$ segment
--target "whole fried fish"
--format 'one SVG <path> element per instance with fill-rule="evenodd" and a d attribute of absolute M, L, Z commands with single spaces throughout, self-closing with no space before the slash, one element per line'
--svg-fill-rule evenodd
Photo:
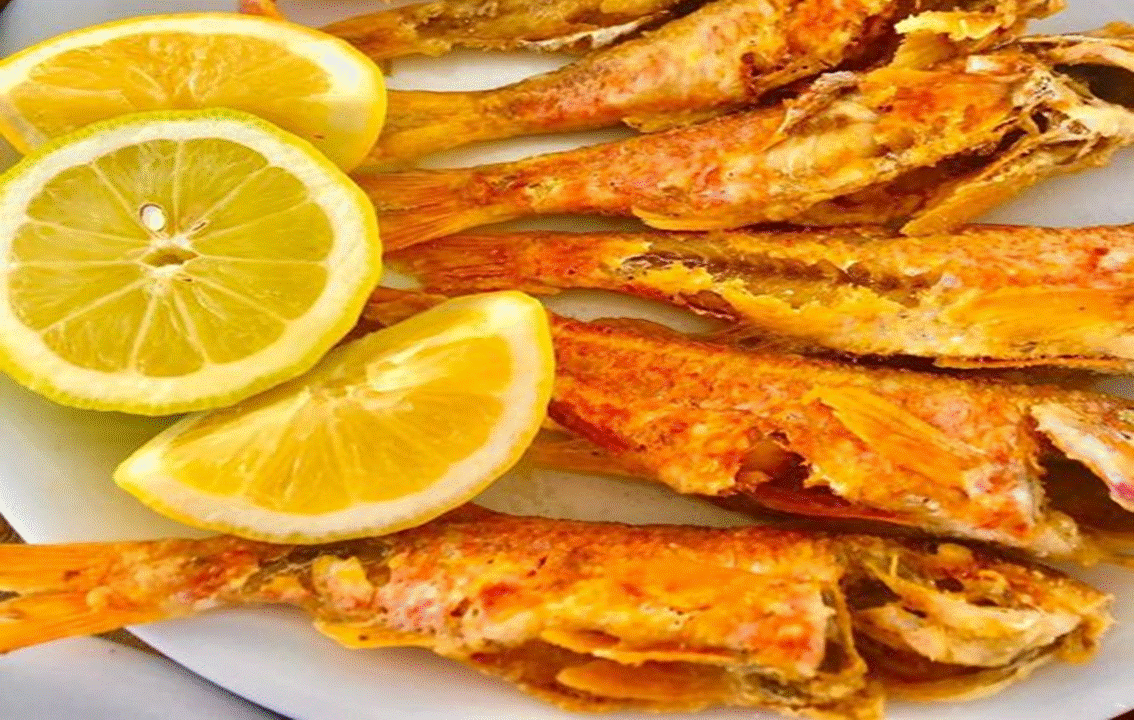
<path fill-rule="evenodd" d="M 700 4 L 703 0 L 521 0 L 439 0 L 375 12 L 331 24 L 322 29 L 349 42 L 377 61 L 415 54 L 438 56 L 458 47 L 492 50 L 533 49 L 552 51 L 580 52 L 609 45 L 646 27 L 655 25 Z M 241 12 L 283 18 L 275 0 L 241 0 Z"/>
<path fill-rule="evenodd" d="M 1113 27 L 1098 34 L 1028 38 L 973 56 L 935 31 L 952 13 L 930 13 L 905 20 L 903 27 L 912 33 L 891 65 L 865 73 L 828 73 L 800 98 L 775 107 L 734 114 L 685 128 L 515 162 L 458 170 L 355 175 L 380 210 L 384 241 L 391 250 L 489 223 L 538 214 L 581 213 L 634 216 L 657 228 L 676 230 L 728 229 L 761 222 L 787 222 L 807 225 L 894 224 L 910 235 L 946 232 L 1046 177 L 1107 162 L 1116 148 L 1134 142 L 1134 27 Z"/>
<path fill-rule="evenodd" d="M 318 629 L 348 647 L 420 646 L 516 684 L 525 691 L 571 710 L 690 710 L 716 705 L 762 707 L 823 719 L 872 720 L 880 717 L 883 688 L 914 697 L 943 698 L 992 692 L 1052 659 L 1083 660 L 1091 655 L 1108 624 L 1108 596 L 1060 574 L 947 543 L 910 544 L 867 536 L 835 536 L 759 528 L 720 530 L 673 526 L 642 527 L 503 516 L 469 506 L 418 528 L 381 538 L 314 546 L 271 545 L 232 538 L 57 546 L 0 545 L 0 588 L 20 594 L 0 603 L 0 652 L 53 639 L 250 603 L 297 605 L 312 615 Z"/>
<path fill-rule="evenodd" d="M 896 46 L 894 24 L 921 10 L 968 10 L 954 17 L 975 35 L 973 47 L 1019 31 L 1027 18 L 1045 16 L 1061 8 L 1061 0 L 801 0 L 716 0 L 639 38 L 587 56 L 559 70 L 498 89 L 478 92 L 391 92 L 386 126 L 370 161 L 379 166 L 395 165 L 435 152 L 475 142 L 535 134 L 603 128 L 623 123 L 649 131 L 700 121 L 754 104 L 771 91 L 846 64 L 862 66 L 884 62 Z"/>
<path fill-rule="evenodd" d="M 608 470 L 660 482 L 681 493 L 711 498 L 741 510 L 768 509 L 800 516 L 862 521 L 934 534 L 995 543 L 1037 555 L 1086 562 L 1119 558 L 1134 537 L 1134 410 L 1118 398 L 1039 385 L 1015 385 L 996 380 L 864 367 L 779 353 L 760 352 L 688 337 L 654 324 L 625 319 L 590 322 L 552 316 L 557 369 L 549 416 L 559 429 L 595 445 L 600 453 L 588 455 L 577 446 L 537 446 L 536 460 L 562 469 Z M 364 325 L 386 325 L 414 313 L 440 297 L 386 290 L 376 292 L 364 314 Z M 1080 486 L 1084 496 L 1102 495 L 1095 503 L 1071 502 Z"/>
<path fill-rule="evenodd" d="M 1060 229 L 995 226 L 972 226 L 947 234 L 905 238 L 879 226 L 796 231 L 720 231 L 713 233 L 532 233 L 455 236 L 407 248 L 387 256 L 389 262 L 419 279 L 427 289 L 447 294 L 514 288 L 540 294 L 575 287 L 612 290 L 671 303 L 728 322 L 732 338 L 787 337 L 801 350 L 825 349 L 865 356 L 920 356 L 947 367 L 1011 367 L 1046 365 L 1119 372 L 1134 370 L 1134 226 Z"/>

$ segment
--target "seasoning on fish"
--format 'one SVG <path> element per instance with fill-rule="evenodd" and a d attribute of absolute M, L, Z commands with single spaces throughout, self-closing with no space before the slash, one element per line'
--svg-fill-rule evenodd
<path fill-rule="evenodd" d="M 587 322 L 552 316 L 552 331 L 558 369 L 548 416 L 564 431 L 589 441 L 613 458 L 614 470 L 664 484 L 681 493 L 711 498 L 747 510 L 758 509 L 840 521 L 868 521 L 932 534 L 994 543 L 1040 556 L 1090 563 L 1103 559 L 1121 561 L 1134 543 L 1134 407 L 1119 398 L 1040 385 L 1017 385 L 995 380 L 866 367 L 778 353 L 762 353 L 689 337 L 652 323 L 627 319 Z M 401 292 L 378 290 L 364 313 L 364 325 L 386 325 L 435 296 L 408 294 L 417 300 L 403 301 Z M 541 462 L 565 469 L 598 470 L 602 459 L 568 446 L 561 457 L 551 447 L 537 451 Z M 1078 487 L 1110 497 L 1099 504 L 1078 504 L 1058 490 Z"/>
<path fill-rule="evenodd" d="M 542 0 L 534 3 L 529 0 L 440 0 L 378 11 L 331 24 L 322 30 L 350 42 L 378 62 L 413 54 L 439 56 L 459 47 L 489 50 L 529 49 L 564 52 L 581 52 L 609 45 L 646 27 L 651 27 L 700 4 L 703 0 Z M 283 18 L 275 0 L 241 0 L 241 12 Z"/>
<path fill-rule="evenodd" d="M 1134 226 L 1061 229 L 974 225 L 952 233 L 908 238 L 878 226 L 792 231 L 720 231 L 713 233 L 524 233 L 454 236 L 406 248 L 387 257 L 389 262 L 421 280 L 426 289 L 448 294 L 514 288 L 541 294 L 574 287 L 613 290 L 663 301 L 726 321 L 734 338 L 786 337 L 802 351 L 821 349 L 865 356 L 918 356 L 948 367 L 1011 367 L 1046 365 L 1120 372 L 1134 372 Z"/>
<path fill-rule="evenodd" d="M 891 65 L 864 73 L 841 72 L 824 75 L 801 97 L 779 106 L 734 114 L 685 128 L 509 163 L 455 170 L 355 175 L 380 210 L 384 243 L 395 249 L 485 224 L 538 214 L 577 213 L 635 216 L 655 227 L 671 230 L 729 229 L 767 221 L 810 225 L 895 224 L 908 236 L 947 232 L 1046 177 L 1106 163 L 1118 147 L 1134 142 L 1134 26 L 1112 26 L 1096 35 L 1033 37 L 976 55 L 930 31 L 924 15 L 905 20 L 901 27 L 914 30 Z"/>
<path fill-rule="evenodd" d="M 633 526 L 505 516 L 468 506 L 421 527 L 385 537 L 317 546 L 271 545 L 233 538 L 55 546 L 0 545 L 0 589 L 19 594 L 0 603 L 0 651 L 238 604 L 271 603 L 299 606 L 313 616 L 317 629 L 349 648 L 422 647 L 511 681 L 530 694 L 571 710 L 689 710 L 718 705 L 761 707 L 828 720 L 880 719 L 884 692 L 933 699 L 993 692 L 1053 658 L 1076 661 L 1090 657 L 1109 624 L 1109 597 L 1059 573 L 948 543 L 910 543 L 867 536 L 811 534 L 756 527 L 728 530 L 670 526 Z"/>
<path fill-rule="evenodd" d="M 427 154 L 475 142 L 527 135 L 611 127 L 623 123 L 648 131 L 684 125 L 753 105 L 772 91 L 841 66 L 866 66 L 885 62 L 897 45 L 894 24 L 921 10 L 965 10 L 965 21 L 976 35 L 974 47 L 1017 33 L 1029 17 L 1042 17 L 1060 9 L 1063 0 L 842 0 L 716 0 L 643 36 L 587 56 L 559 70 L 501 88 L 475 92 L 391 92 L 385 130 L 370 159 L 375 166 L 396 166 Z"/>

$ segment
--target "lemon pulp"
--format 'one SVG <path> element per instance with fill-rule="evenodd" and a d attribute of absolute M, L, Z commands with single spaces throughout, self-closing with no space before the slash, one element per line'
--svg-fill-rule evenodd
<path fill-rule="evenodd" d="M 67 404 L 156 414 L 212 407 L 246 396 L 306 369 L 350 327 L 380 271 L 380 251 L 372 206 L 344 174 L 297 139 L 243 113 L 212 111 L 133 116 L 90 128 L 13 168 L 0 190 L 0 249 L 4 249 L 0 315 L 1 342 L 14 376 L 38 390 Z"/>
<path fill-rule="evenodd" d="M 516 462 L 538 430 L 550 396 L 553 364 L 546 313 L 538 302 L 520 293 L 508 292 L 456 299 L 386 330 L 374 333 L 332 351 L 312 372 L 230 408 L 189 417 L 156 438 L 119 467 L 115 480 L 152 507 L 190 525 L 282 542 L 317 542 L 389 532 L 430 519 L 469 499 Z"/>

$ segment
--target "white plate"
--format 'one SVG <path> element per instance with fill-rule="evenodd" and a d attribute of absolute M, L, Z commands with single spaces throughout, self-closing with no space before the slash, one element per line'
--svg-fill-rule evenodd
<path fill-rule="evenodd" d="M 275 716 L 193 675 L 164 658 L 98 639 L 80 638 L 61 641 L 0 657 L 0 717 L 10 719 L 53 718 L 75 718 L 139 720 L 217 720 L 273 720 Z"/>
<path fill-rule="evenodd" d="M 574 717 L 531 700 L 509 686 L 417 650 L 347 651 L 315 633 L 300 615 L 279 609 L 248 609 L 138 628 L 137 633 L 171 658 L 232 691 L 297 720 L 416 718 L 420 720 L 545 720 Z M 55 407 L 0 377 L 0 510 L 27 539 L 36 542 L 149 538 L 194 533 L 153 514 L 114 487 L 108 476 L 116 463 L 161 428 L 162 422 Z M 889 717 L 900 720 L 1063 720 L 1072 712 L 1077 720 L 1106 720 L 1134 706 L 1134 575 L 1103 568 L 1081 574 L 1122 599 L 1116 607 L 1119 623 L 1096 660 L 1088 666 L 1057 665 L 991 699 L 954 705 L 892 704 Z M 481 501 L 503 511 L 637 522 L 736 523 L 737 518 L 655 488 L 606 480 L 517 472 L 493 487 Z M 1130 222 L 1134 217 L 1134 198 L 1129 191 L 1134 162 L 1127 153 L 1109 168 L 1049 182 L 997 213 L 995 220 L 1052 225 Z M 144 12 L 228 8 L 234 3 L 217 0 L 15 0 L 0 21 L 0 39 L 4 52 L 65 29 Z M 441 59 L 398 62 L 391 86 L 444 89 L 489 87 L 556 66 L 562 59 L 548 56 L 460 53 Z M 1072 10 L 1037 27 L 1054 31 L 1087 29 L 1115 20 L 1134 20 L 1129 0 L 1072 0 Z M 484 162 L 568 147 L 619 133 L 508 142 L 450 154 L 441 161 L 452 163 Z M 284 3 L 297 18 L 313 24 L 374 8 L 375 2 Z M 593 294 L 564 303 L 585 315 L 623 313 L 630 305 Z M 752 712 L 722 711 L 697 715 L 701 719 L 754 717 Z M 635 303 L 634 312 L 674 318 L 674 313 Z M 613 720 L 657 717 L 624 714 L 607 716 Z M 575 221 L 565 227 L 580 229 L 595 223 Z M 9 691 L 0 671 L 0 696 Z"/>

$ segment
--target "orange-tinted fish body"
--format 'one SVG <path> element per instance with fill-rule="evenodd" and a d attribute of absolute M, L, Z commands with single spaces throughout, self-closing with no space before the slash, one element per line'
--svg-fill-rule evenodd
<path fill-rule="evenodd" d="M 1134 29 L 1112 28 L 1106 35 L 1032 38 L 971 56 L 931 35 L 914 35 L 890 66 L 863 73 L 830 73 L 802 96 L 779 106 L 743 112 L 675 130 L 515 162 L 458 170 L 355 175 L 379 208 L 385 241 L 392 250 L 485 224 L 539 214 L 580 213 L 638 217 L 653 227 L 671 230 L 727 229 L 767 222 L 825 225 L 867 222 L 901 225 L 904 235 L 949 231 L 1030 185 L 1052 175 L 1106 162 L 1117 147 L 1134 142 L 1134 109 L 1117 103 L 1115 83 L 1091 86 L 1074 79 L 1075 72 L 1096 73 L 1104 62 L 1119 75 L 1134 78 Z M 1097 90 L 1115 103 L 1092 94 Z"/>
<path fill-rule="evenodd" d="M 665 484 L 681 493 L 747 502 L 800 516 L 870 520 L 929 533 L 995 543 L 1038 555 L 1094 562 L 1101 557 L 1090 516 L 1073 518 L 1054 507 L 1059 499 L 1046 496 L 1044 480 L 1052 472 L 1072 478 L 1064 484 L 1106 485 L 1117 514 L 1127 518 L 1134 507 L 1134 408 L 1117 398 L 1048 386 L 1011 384 L 997 380 L 860 366 L 781 353 L 762 352 L 690 337 L 638 320 L 585 321 L 552 317 L 557 370 L 549 416 L 559 428 L 584 439 L 614 458 L 616 470 Z M 384 325 L 436 296 L 381 290 L 363 316 Z M 582 457 L 586 470 L 595 470 L 602 460 L 569 448 L 561 459 L 552 451 L 540 453 L 544 461 L 568 469 Z"/>
<path fill-rule="evenodd" d="M 1107 596 L 1057 573 L 947 543 L 914 545 L 866 536 L 836 536 L 760 528 L 718 530 L 673 526 L 642 527 L 503 516 L 470 507 L 394 536 L 316 546 L 270 545 L 223 536 L 206 540 L 51 546 L 0 546 L 0 588 L 18 595 L 0 602 L 0 651 L 68 635 L 95 632 L 129 622 L 160 620 L 232 605 L 274 603 L 302 607 L 320 630 L 349 647 L 420 646 L 511 681 L 530 693 L 572 710 L 689 710 L 715 705 L 763 707 L 820 718 L 879 719 L 882 691 L 892 676 L 898 693 L 936 697 L 991 691 L 1054 658 L 1077 660 L 1089 656 L 1108 624 Z M 931 663 L 920 677 L 869 671 L 855 641 Z"/>
<path fill-rule="evenodd" d="M 603 128 L 624 123 L 650 131 L 687 124 L 752 105 L 770 92 L 837 67 L 883 63 L 896 45 L 895 23 L 921 10 L 940 8 L 971 10 L 971 24 L 990 39 L 1017 32 L 1027 18 L 1049 14 L 1060 6 L 1051 0 L 1010 0 L 993 4 L 981 0 L 856 0 L 716 0 L 643 36 L 586 56 L 562 69 L 497 89 L 475 92 L 392 92 L 386 127 L 371 159 L 377 165 L 395 165 L 431 153 L 474 142 L 527 135 Z"/>
<path fill-rule="evenodd" d="M 390 261 L 419 279 L 427 289 L 448 294 L 514 288 L 543 293 L 572 288 L 606 289 L 660 300 L 728 322 L 731 337 L 783 337 L 802 347 L 866 356 L 914 356 L 934 359 L 939 365 L 964 367 L 1054 365 L 1122 372 L 1134 367 L 1134 229 L 1127 227 L 1060 229 L 995 226 L 972 226 L 950 233 L 908 238 L 879 226 L 791 231 L 721 231 L 713 233 L 535 233 L 454 236 L 394 252 Z"/>

